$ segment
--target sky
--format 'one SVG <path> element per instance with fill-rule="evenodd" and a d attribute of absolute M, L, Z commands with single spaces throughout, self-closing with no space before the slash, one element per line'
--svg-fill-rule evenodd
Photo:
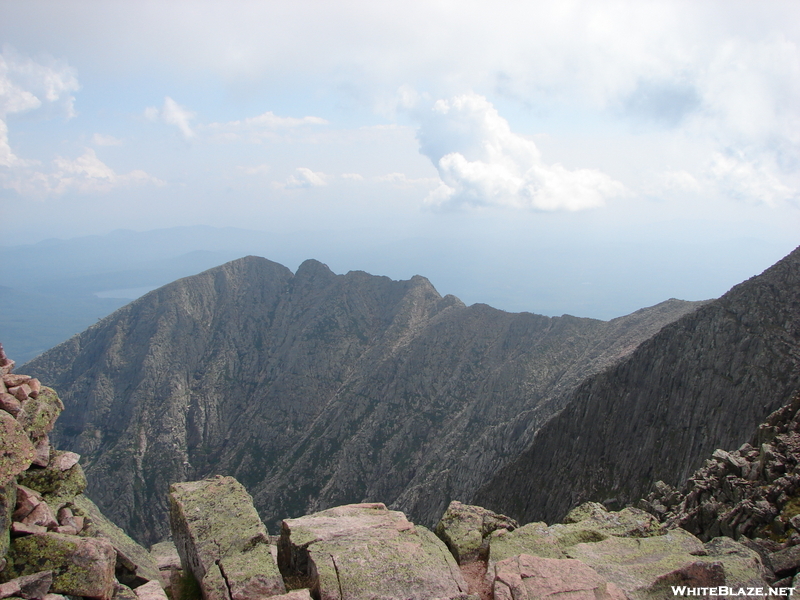
<path fill-rule="evenodd" d="M 572 312 L 606 318 L 673 296 L 694 300 L 717 296 L 800 245 L 800 6 L 797 2 L 515 1 L 368 1 L 156 2 L 0 0 L 0 216 L 5 246 L 131 230 L 203 225 L 292 234 L 338 273 L 357 268 L 398 278 L 422 273 L 445 290 L 508 309 L 560 314 L 559 307 L 580 296 Z M 555 298 L 547 301 L 548 280 L 566 279 Z"/>

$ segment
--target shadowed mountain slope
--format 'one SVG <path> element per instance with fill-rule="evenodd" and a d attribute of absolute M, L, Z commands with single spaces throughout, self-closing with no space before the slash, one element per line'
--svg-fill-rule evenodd
<path fill-rule="evenodd" d="M 697 304 L 672 300 L 611 321 L 505 313 L 485 305 L 466 306 L 453 296 L 441 297 L 423 276 L 400 282 L 359 272 L 336 275 L 318 261 L 305 261 L 295 273 L 263 258 L 247 257 L 154 290 L 26 365 L 25 371 L 58 388 L 66 406 L 57 432 L 60 445 L 82 454 L 91 486 L 88 493 L 108 515 L 142 541 L 150 543 L 166 536 L 167 485 L 216 473 L 233 475 L 247 486 L 266 524 L 346 502 L 380 500 L 408 512 L 413 520 L 431 525 L 454 497 L 469 502 L 473 492 L 500 467 L 523 450 L 542 423 L 563 405 L 563 399 L 587 376 L 612 365 L 669 322 L 696 308 Z"/>
<path fill-rule="evenodd" d="M 657 479 L 675 485 L 687 479 L 716 448 L 735 448 L 748 440 L 756 426 L 788 399 L 800 385 L 800 247 L 765 272 L 733 288 L 727 294 L 666 327 L 638 347 L 628 358 L 606 371 L 587 379 L 572 393 L 565 408 L 539 430 L 532 443 L 521 456 L 500 470 L 475 496 L 474 501 L 523 521 L 558 521 L 572 507 L 586 500 L 598 500 L 617 506 L 644 497 Z"/>

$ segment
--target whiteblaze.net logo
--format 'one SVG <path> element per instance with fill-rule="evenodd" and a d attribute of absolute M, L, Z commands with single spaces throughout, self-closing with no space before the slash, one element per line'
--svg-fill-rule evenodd
<path fill-rule="evenodd" d="M 720 586 L 714 587 L 703 587 L 671 586 L 673 595 L 678 596 L 706 597 L 723 596 L 729 597 L 734 596 L 767 597 L 793 596 L 795 589 L 794 587 L 737 587 Z"/>

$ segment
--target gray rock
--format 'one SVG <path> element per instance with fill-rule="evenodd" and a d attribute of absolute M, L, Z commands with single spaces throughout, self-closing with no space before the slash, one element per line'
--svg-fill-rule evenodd
<path fill-rule="evenodd" d="M 467 586 L 455 561 L 445 545 L 431 532 L 408 521 L 402 513 L 388 510 L 380 503 L 341 506 L 299 518 L 284 520 L 279 545 L 279 563 L 283 573 L 308 575 L 312 580 L 312 589 L 324 600 L 367 600 L 375 598 L 414 600 L 462 600 L 467 594 Z"/>
<path fill-rule="evenodd" d="M 282 578 L 270 552 L 267 533 L 252 504 L 252 499 L 241 484 L 231 477 L 218 477 L 205 480 L 174 484 L 170 488 L 170 523 L 173 539 L 185 570 L 190 570 L 200 584 L 205 600 L 250 600 L 284 593 L 285 589 Z"/>

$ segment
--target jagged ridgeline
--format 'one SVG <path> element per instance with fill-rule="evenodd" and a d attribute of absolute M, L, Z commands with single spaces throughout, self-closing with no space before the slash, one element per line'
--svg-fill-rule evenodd
<path fill-rule="evenodd" d="M 475 502 L 524 521 L 561 519 L 571 507 L 587 500 L 602 501 L 610 505 L 623 505 L 646 495 L 657 479 L 678 486 L 717 448 L 737 448 L 750 439 L 753 429 L 800 388 L 800 247 L 764 273 L 732 288 L 727 294 L 666 327 L 638 347 L 629 357 L 595 377 L 587 379 L 572 393 L 565 408 L 539 430 L 529 448 L 501 471 L 473 497 Z"/>
<path fill-rule="evenodd" d="M 698 304 L 672 300 L 608 322 L 568 316 L 553 318 L 526 313 L 512 314 L 479 304 L 468 307 L 453 296 L 441 297 L 423 276 L 400 282 L 359 272 L 336 275 L 318 261 L 305 261 L 295 273 L 263 258 L 247 257 L 155 290 L 24 366 L 26 372 L 57 388 L 66 407 L 55 432 L 60 446 L 81 453 L 90 483 L 88 493 L 109 516 L 142 542 L 151 543 L 167 537 L 167 492 L 169 484 L 218 474 L 233 475 L 252 493 L 261 516 L 274 532 L 278 521 L 344 503 L 377 500 L 406 512 L 413 521 L 433 526 L 453 498 L 469 502 L 477 488 L 526 447 L 539 427 L 565 404 L 566 398 L 585 378 L 615 364 L 668 323 L 695 309 Z"/>

